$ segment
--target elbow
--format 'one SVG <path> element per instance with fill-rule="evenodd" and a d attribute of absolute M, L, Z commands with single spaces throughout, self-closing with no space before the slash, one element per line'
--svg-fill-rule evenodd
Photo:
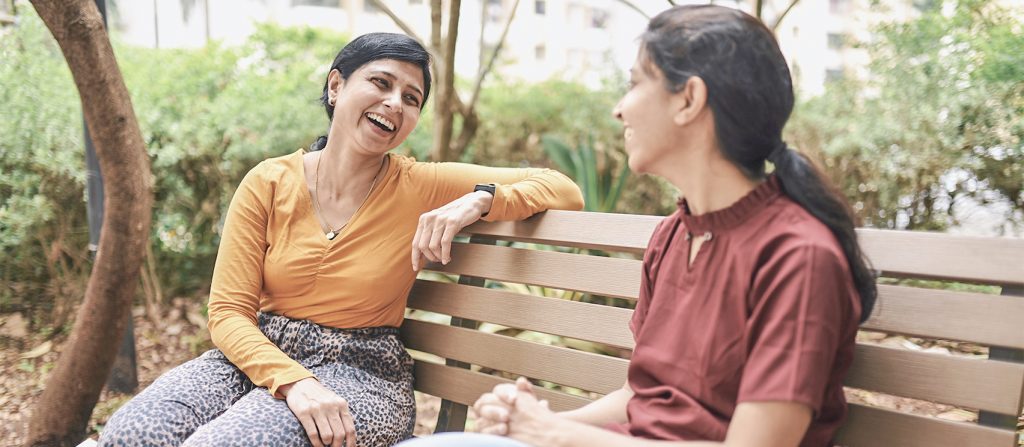
<path fill-rule="evenodd" d="M 564 174 L 558 171 L 554 171 L 564 181 L 564 186 L 561 190 L 559 195 L 563 201 L 560 209 L 575 211 L 582 211 L 585 207 L 585 203 L 581 188 L 574 181 Z"/>
<path fill-rule="evenodd" d="M 570 197 L 569 203 L 567 207 L 568 210 L 576 211 L 580 211 L 585 208 L 585 204 L 583 196 L 581 191 L 579 187 L 573 184 L 574 190 Z"/>

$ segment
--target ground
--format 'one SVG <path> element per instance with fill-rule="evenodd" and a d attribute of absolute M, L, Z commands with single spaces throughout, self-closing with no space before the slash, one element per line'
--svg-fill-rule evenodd
<path fill-rule="evenodd" d="M 60 335 L 46 339 L 46 334 L 32 333 L 20 314 L 0 315 L 0 446 L 21 446 L 27 430 L 28 417 L 35 402 L 41 394 L 47 374 L 53 367 L 66 340 L 66 336 Z M 133 310 L 140 389 L 144 388 L 165 371 L 196 356 L 211 346 L 205 320 L 200 311 L 200 306 L 196 300 L 176 299 L 154 318 L 147 317 L 144 309 L 140 307 Z M 958 421 L 975 421 L 976 413 L 938 404 L 855 390 L 846 393 L 850 401 L 891 408 Z M 977 349 L 968 345 L 934 343 L 924 344 L 912 339 L 865 333 L 859 337 L 861 341 L 911 349 L 918 349 L 960 355 L 977 354 Z M 93 439 L 111 414 L 132 396 L 104 391 L 92 415 L 89 427 Z M 437 417 L 439 399 L 417 393 L 418 414 L 415 435 L 431 434 Z"/>
<path fill-rule="evenodd" d="M 31 409 L 42 392 L 47 374 L 53 367 L 66 340 L 66 336 L 58 336 L 46 341 L 42 334 L 31 334 L 20 314 L 0 315 L 0 446 L 22 446 Z M 193 301 L 179 299 L 174 301 L 157 319 L 146 318 L 144 308 L 134 308 L 133 317 L 136 338 L 139 390 L 151 383 L 163 372 L 194 357 L 211 346 L 199 305 Z M 114 411 L 132 396 L 104 391 L 92 415 L 89 426 L 91 437 L 95 438 L 98 431 Z M 415 434 L 422 435 L 432 432 L 440 403 L 439 399 L 417 393 L 418 415 Z"/>

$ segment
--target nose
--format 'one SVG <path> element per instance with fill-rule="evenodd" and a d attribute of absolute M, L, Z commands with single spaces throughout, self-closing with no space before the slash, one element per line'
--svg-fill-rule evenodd
<path fill-rule="evenodd" d="M 612 114 L 614 118 L 620 121 L 624 121 L 622 114 L 622 101 L 620 98 L 620 101 L 614 106 L 612 110 Z"/>
<path fill-rule="evenodd" d="M 402 113 L 402 94 L 400 90 L 396 90 L 388 93 L 385 97 L 382 103 L 385 107 L 398 113 Z"/>

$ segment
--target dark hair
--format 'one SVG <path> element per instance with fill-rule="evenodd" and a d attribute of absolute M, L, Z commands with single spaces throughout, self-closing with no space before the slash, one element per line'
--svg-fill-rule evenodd
<path fill-rule="evenodd" d="M 339 51 L 328 71 L 336 69 L 340 72 L 342 79 L 347 80 L 351 74 L 367 63 L 382 59 L 391 59 L 411 63 L 420 67 L 423 73 L 424 89 L 423 99 L 420 105 L 421 111 L 427 101 L 431 89 L 430 55 L 418 41 L 404 34 L 388 33 L 369 33 L 356 38 Z M 329 119 L 333 119 L 334 106 L 329 103 L 327 80 L 325 81 L 320 101 L 324 106 Z M 316 151 L 325 148 L 327 136 L 319 136 L 310 147 L 311 151 Z"/>
<path fill-rule="evenodd" d="M 708 103 L 714 117 L 716 137 L 724 156 L 749 177 L 759 179 L 765 176 L 765 161 L 772 161 L 783 192 L 830 229 L 842 247 L 861 301 L 861 323 L 869 317 L 878 293 L 874 274 L 858 243 L 855 228 L 855 215 L 841 194 L 805 156 L 789 148 L 782 139 L 782 131 L 793 109 L 794 97 L 789 69 L 773 34 L 761 21 L 736 9 L 710 5 L 676 6 L 654 17 L 641 38 L 642 56 L 646 62 L 652 63 L 665 75 L 668 91 L 679 92 L 691 77 L 700 77 L 707 86 Z"/>

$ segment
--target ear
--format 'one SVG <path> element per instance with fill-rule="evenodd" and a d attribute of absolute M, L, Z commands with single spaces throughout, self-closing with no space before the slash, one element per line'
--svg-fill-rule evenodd
<path fill-rule="evenodd" d="M 328 76 L 327 84 L 328 96 L 329 100 L 336 98 L 340 91 L 344 86 L 345 81 L 342 77 L 340 72 L 336 69 L 332 69 Z"/>
<path fill-rule="evenodd" d="M 677 92 L 671 94 L 670 104 L 673 122 L 678 125 L 682 126 L 691 122 L 704 111 L 707 104 L 707 90 L 705 82 L 700 77 L 694 76 L 690 76 L 687 80 L 683 87 Z"/>

